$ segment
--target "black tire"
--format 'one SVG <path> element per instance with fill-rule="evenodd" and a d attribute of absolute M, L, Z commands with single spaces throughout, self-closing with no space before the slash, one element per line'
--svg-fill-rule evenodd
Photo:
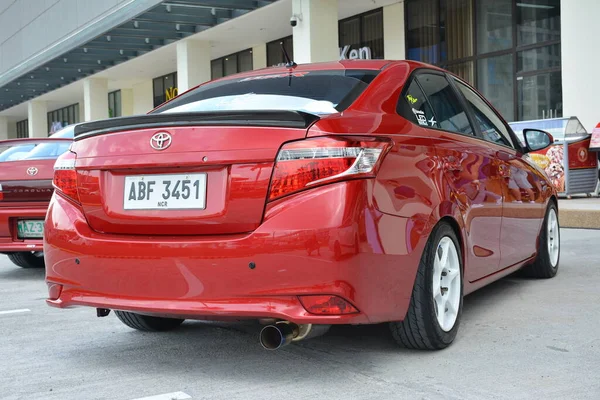
<path fill-rule="evenodd" d="M 452 227 L 442 220 L 434 229 L 427 243 L 420 261 L 408 310 L 404 320 L 390 323 L 392 334 L 397 343 L 405 348 L 423 350 L 438 350 L 448 347 L 454 340 L 458 331 L 463 305 L 463 264 L 460 243 Z M 438 322 L 433 292 L 434 261 L 436 256 L 436 251 L 441 240 L 446 237 L 450 238 L 454 244 L 458 256 L 460 271 L 460 297 L 456 319 L 452 328 L 448 331 L 444 331 Z"/>
<path fill-rule="evenodd" d="M 39 252 L 20 252 L 18 253 L 9 253 L 8 258 L 16 265 L 22 268 L 45 268 L 43 253 Z"/>
<path fill-rule="evenodd" d="M 140 331 L 151 332 L 157 332 L 168 331 L 178 328 L 184 321 L 184 319 L 178 319 L 157 317 L 142 315 L 134 313 L 122 311 L 114 311 L 119 320 L 129 327 Z"/>
<path fill-rule="evenodd" d="M 555 203 L 551 201 L 547 209 L 544 221 L 539 238 L 538 250 L 538 254 L 535 261 L 531 264 L 526 266 L 522 270 L 523 275 L 533 278 L 544 279 L 552 278 L 557 275 L 560 261 L 560 227 L 558 217 L 558 211 Z M 554 265 L 552 261 L 549 248 L 548 239 L 549 235 L 548 226 L 551 213 L 553 213 L 556 217 L 556 230 L 554 233 L 554 239 L 558 245 L 558 256 Z"/>

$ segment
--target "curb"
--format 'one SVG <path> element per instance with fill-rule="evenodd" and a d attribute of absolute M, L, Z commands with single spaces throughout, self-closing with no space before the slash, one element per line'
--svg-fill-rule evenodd
<path fill-rule="evenodd" d="M 559 220 L 561 228 L 572 228 L 595 229 L 600 229 L 600 210 L 583 210 L 563 208 L 559 210 Z"/>

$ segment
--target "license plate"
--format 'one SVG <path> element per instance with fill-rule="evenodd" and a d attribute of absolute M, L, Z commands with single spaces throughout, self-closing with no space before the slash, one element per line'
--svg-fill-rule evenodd
<path fill-rule="evenodd" d="M 195 209 L 205 209 L 206 205 L 206 197 L 207 175 L 203 173 L 195 174 L 170 174 L 126 176 L 124 188 L 124 210 L 144 210 L 159 209 L 172 210 Z"/>
<path fill-rule="evenodd" d="M 44 225 L 44 221 L 40 220 L 19 220 L 17 223 L 17 228 L 18 238 L 32 238 L 39 239 L 43 238 Z"/>

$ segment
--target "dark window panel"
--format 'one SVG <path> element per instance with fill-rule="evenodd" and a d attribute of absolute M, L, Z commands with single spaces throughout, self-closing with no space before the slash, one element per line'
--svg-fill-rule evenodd
<path fill-rule="evenodd" d="M 518 78 L 517 89 L 518 87 L 519 120 L 530 120 L 546 118 L 559 118 L 563 116 L 562 89 L 561 71 L 545 73 L 532 76 L 522 77 Z"/>
<path fill-rule="evenodd" d="M 477 40 L 478 54 L 486 53 L 509 49 L 513 47 L 513 0 L 479 0 L 477 3 Z"/>
<path fill-rule="evenodd" d="M 561 65 L 561 47 L 559 43 L 554 45 L 546 46 L 528 50 L 517 53 L 517 72 L 525 72 L 548 69 L 562 66 Z"/>
<path fill-rule="evenodd" d="M 440 23 L 441 43 L 441 61 L 450 61 L 472 56 L 473 54 L 473 7 L 472 0 L 442 0 L 442 7 L 440 15 L 441 19 Z"/>
<path fill-rule="evenodd" d="M 478 90 L 485 96 L 504 117 L 508 121 L 514 121 L 514 86 L 515 74 L 513 62 L 513 53 L 501 56 L 486 58 L 478 60 L 477 73 Z"/>
<path fill-rule="evenodd" d="M 407 59 L 436 64 L 440 62 L 439 58 L 440 48 L 439 4 L 438 0 L 407 0 L 405 9 L 407 16 Z"/>
<path fill-rule="evenodd" d="M 560 40 L 560 0 L 524 0 L 517 2 L 517 30 L 518 46 L 528 45 L 552 41 Z"/>

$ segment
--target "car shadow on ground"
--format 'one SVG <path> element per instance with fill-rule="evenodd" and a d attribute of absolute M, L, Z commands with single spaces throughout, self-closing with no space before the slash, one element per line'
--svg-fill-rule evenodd
<path fill-rule="evenodd" d="M 263 350 L 258 338 L 261 327 L 257 322 L 237 322 L 233 323 L 186 321 L 178 330 L 164 333 L 143 333 L 115 324 L 109 335 L 100 334 L 90 342 L 69 351 L 65 358 L 75 368 L 99 366 L 134 372 L 146 368 L 158 371 L 167 367 L 170 374 L 188 374 L 192 371 L 198 371 L 215 377 L 226 372 L 235 375 L 236 379 L 253 381 L 272 378 L 274 372 L 284 379 L 293 379 L 301 363 L 314 363 L 324 366 L 344 365 L 348 368 L 360 369 L 356 362 L 358 353 L 360 368 L 378 368 L 388 362 L 397 362 L 400 354 L 404 361 L 423 358 L 424 352 L 403 349 L 396 345 L 386 324 L 355 326 L 333 326 L 326 335 L 293 344 L 274 352 Z M 502 299 L 508 296 L 520 296 L 527 288 L 529 281 L 520 278 L 508 277 L 488 286 L 465 298 L 463 319 L 458 342 L 447 351 L 460 351 L 460 335 L 471 325 L 478 324 L 490 307 L 501 307 Z M 276 371 L 255 367 L 259 361 L 277 361 Z M 108 362 L 106 356 L 107 352 L 111 354 Z"/>
<path fill-rule="evenodd" d="M 45 268 L 23 268 L 10 264 L 9 266 L 0 268 L 0 280 L 10 279 L 14 279 L 20 281 L 43 281 L 45 278 Z"/>

